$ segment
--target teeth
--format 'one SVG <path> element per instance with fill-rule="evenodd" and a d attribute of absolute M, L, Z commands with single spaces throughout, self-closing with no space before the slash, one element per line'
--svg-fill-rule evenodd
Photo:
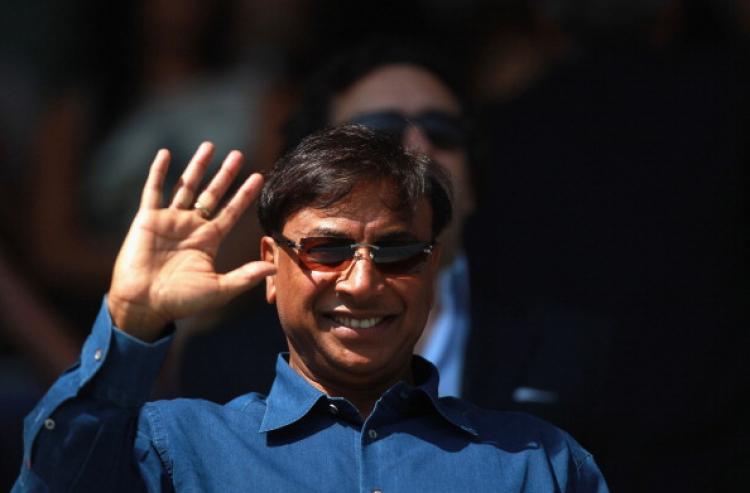
<path fill-rule="evenodd" d="M 377 317 L 362 319 L 351 318 L 345 317 L 335 316 L 333 320 L 341 325 L 349 327 L 356 329 L 366 329 L 371 327 L 379 323 L 383 320 L 383 317 Z"/>

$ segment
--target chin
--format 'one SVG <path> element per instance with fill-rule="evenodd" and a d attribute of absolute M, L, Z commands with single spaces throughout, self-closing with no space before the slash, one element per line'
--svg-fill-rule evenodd
<path fill-rule="evenodd" d="M 400 354 L 385 354 L 380 351 L 355 350 L 347 348 L 343 350 L 344 354 L 340 354 L 333 358 L 336 367 L 341 370 L 349 374 L 359 377 L 368 377 L 377 380 L 381 380 L 384 378 L 392 378 L 394 373 L 398 372 L 409 363 L 397 364 L 398 360 L 403 358 Z"/>

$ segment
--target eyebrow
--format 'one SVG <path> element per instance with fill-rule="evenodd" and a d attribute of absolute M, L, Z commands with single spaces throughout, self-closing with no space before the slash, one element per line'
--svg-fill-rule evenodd
<path fill-rule="evenodd" d="M 312 229 L 306 236 L 319 236 L 323 237 L 344 238 L 349 238 L 349 236 L 336 229 L 328 227 L 320 226 Z"/>
<path fill-rule="evenodd" d="M 343 233 L 339 230 L 324 226 L 317 227 L 308 232 L 306 236 L 316 236 L 336 238 L 351 239 L 347 234 Z M 410 232 L 402 230 L 390 232 L 376 238 L 375 242 L 393 241 L 416 240 L 416 237 Z"/>

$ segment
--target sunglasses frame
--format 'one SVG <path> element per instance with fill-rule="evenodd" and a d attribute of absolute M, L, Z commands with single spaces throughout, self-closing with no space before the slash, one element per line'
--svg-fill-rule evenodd
<path fill-rule="evenodd" d="M 349 243 L 350 239 L 335 237 L 308 237 L 302 238 L 297 243 L 279 234 L 271 236 L 275 242 L 281 246 L 287 247 L 295 251 L 299 264 L 307 270 L 319 272 L 344 272 L 357 260 L 365 257 L 357 251 L 363 247 L 368 248 L 369 257 L 373 264 L 382 273 L 388 275 L 402 275 L 412 273 L 418 264 L 423 263 L 432 252 L 436 241 L 422 242 L 412 242 L 401 245 L 386 246 L 366 243 Z M 342 246 L 348 247 L 351 255 L 334 264 L 329 264 L 311 259 L 305 245 L 317 240 L 336 242 L 340 242 Z M 378 261 L 379 255 L 375 252 L 386 250 L 390 248 L 417 247 L 421 247 L 414 254 L 399 260 L 388 262 Z M 307 248 L 312 248 L 317 245 L 313 245 Z"/>
<path fill-rule="evenodd" d="M 468 140 L 468 125 L 462 117 L 438 110 L 428 110 L 416 115 L 406 115 L 398 111 L 379 111 L 360 114 L 349 120 L 350 123 L 360 124 L 375 131 L 393 135 L 402 138 L 409 126 L 415 126 L 419 128 L 434 146 L 443 149 L 457 149 L 464 148 Z M 452 127 L 450 131 L 453 135 L 447 139 L 442 138 L 445 134 L 440 135 L 440 131 L 431 125 L 437 120 L 442 122 L 440 124 Z M 376 123 L 379 118 L 381 123 L 387 119 L 392 123 L 399 122 L 398 129 L 394 126 L 377 125 Z"/>

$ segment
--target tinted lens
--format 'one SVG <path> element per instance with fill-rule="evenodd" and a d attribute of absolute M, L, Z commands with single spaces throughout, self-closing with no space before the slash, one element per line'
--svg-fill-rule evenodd
<path fill-rule="evenodd" d="M 377 249 L 373 250 L 374 254 L 373 261 L 381 272 L 388 274 L 404 274 L 411 273 L 426 260 L 429 249 L 429 243 L 420 242 L 400 245 L 388 246 L 381 246 Z"/>
<path fill-rule="evenodd" d="M 413 122 L 423 129 L 430 141 L 437 147 L 445 149 L 453 149 L 465 146 L 467 139 L 467 132 L 463 121 L 459 118 L 444 112 L 427 112 L 412 119 Z"/>
<path fill-rule="evenodd" d="M 327 272 L 345 270 L 349 265 L 354 255 L 354 251 L 351 246 L 352 241 L 344 238 L 322 238 L 303 238 L 300 242 L 301 247 L 298 253 L 299 257 L 302 262 L 308 269 Z"/>
<path fill-rule="evenodd" d="M 441 111 L 430 111 L 411 117 L 407 117 L 397 112 L 380 112 L 361 115 L 351 120 L 351 123 L 361 124 L 371 129 L 382 132 L 396 138 L 401 139 L 407 127 L 411 124 L 418 126 L 435 146 L 444 149 L 452 149 L 464 147 L 467 141 L 467 129 L 462 119 L 451 114 Z"/>
<path fill-rule="evenodd" d="M 298 251 L 298 256 L 303 265 L 308 269 L 321 272 L 336 272 L 345 270 L 350 266 L 359 245 L 353 243 L 348 239 L 342 238 L 308 237 L 300 240 L 300 247 Z M 405 274 L 411 272 L 426 259 L 429 250 L 430 244 L 426 242 L 391 245 L 374 245 L 369 247 L 373 257 L 372 260 L 378 269 L 385 274 Z"/>

